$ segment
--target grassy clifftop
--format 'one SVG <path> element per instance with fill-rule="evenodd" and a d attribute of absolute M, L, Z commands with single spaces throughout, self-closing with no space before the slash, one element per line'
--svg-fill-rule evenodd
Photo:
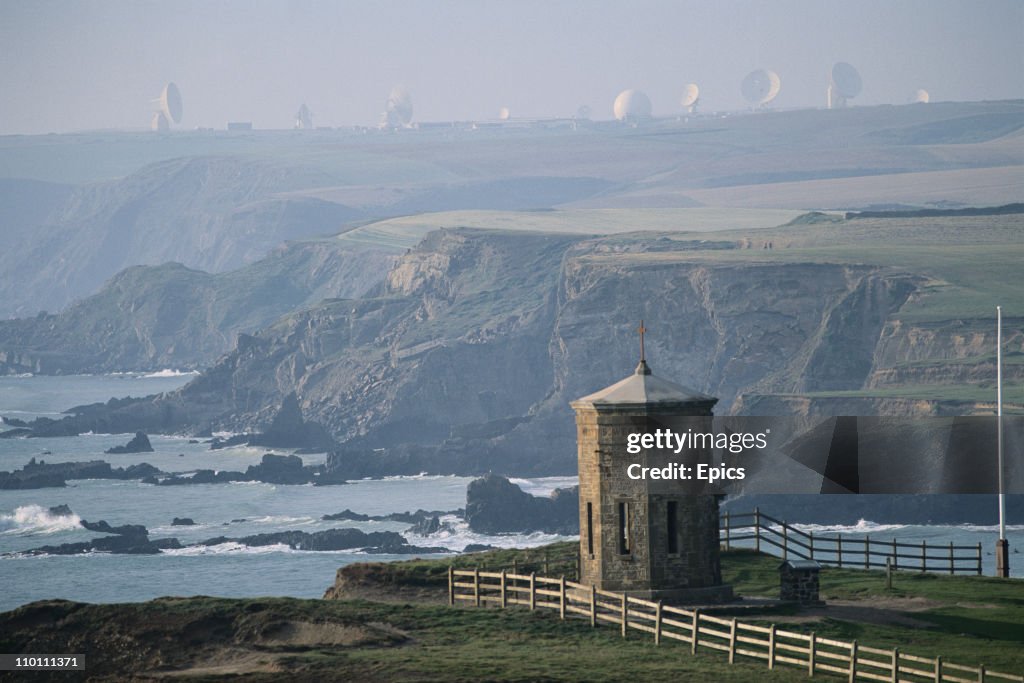
<path fill-rule="evenodd" d="M 244 674 L 246 680 L 353 681 L 440 681 L 527 680 L 606 681 L 635 680 L 793 681 L 806 679 L 804 671 L 782 667 L 768 672 L 762 663 L 741 660 L 731 667 L 718 653 L 690 654 L 688 648 L 671 642 L 656 647 L 649 635 L 634 633 L 622 640 L 616 627 L 591 628 L 585 620 L 560 621 L 556 613 L 521 609 L 451 608 L 444 604 L 448 560 L 353 565 L 339 572 L 339 584 L 328 593 L 344 599 L 312 600 L 273 598 L 234 600 L 203 597 L 158 599 L 144 604 L 90 605 L 60 601 L 39 602 L 0 615 L 0 648 L 7 652 L 84 652 L 89 676 L 96 680 L 177 677 L 211 681 Z M 1018 672 L 1024 665 L 1019 649 L 1024 639 L 1024 614 L 1020 582 L 974 577 L 898 574 L 892 591 L 886 590 L 882 573 L 827 569 L 822 574 L 822 593 L 829 605 L 801 611 L 791 606 L 738 614 L 741 620 L 773 623 L 877 647 L 900 647 L 902 651 L 969 665 L 983 662 L 994 670 Z M 771 595 L 777 588 L 776 559 L 744 550 L 723 554 L 723 575 L 741 595 Z M 543 561 L 545 549 L 501 551 L 461 556 L 454 561 L 462 566 L 524 566 Z M 553 560 L 575 547 L 571 543 L 546 548 L 553 573 L 563 571 Z"/>

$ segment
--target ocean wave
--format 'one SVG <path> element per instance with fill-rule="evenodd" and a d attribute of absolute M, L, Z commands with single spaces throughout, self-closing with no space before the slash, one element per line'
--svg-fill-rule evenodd
<path fill-rule="evenodd" d="M 190 546 L 178 549 L 162 549 L 160 554 L 174 556 L 203 556 L 210 555 L 291 553 L 302 552 L 291 549 L 287 544 L 278 544 L 263 546 L 249 546 L 235 542 L 226 542 L 221 544 L 206 546 Z"/>
<path fill-rule="evenodd" d="M 809 533 L 848 533 L 867 534 L 884 532 L 888 531 L 905 529 L 910 525 L 904 524 L 882 524 L 869 521 L 861 518 L 855 525 L 792 524 L 791 526 L 801 531 Z"/>
<path fill-rule="evenodd" d="M 0 533 L 16 535 L 50 534 L 68 530 L 81 529 L 80 517 L 74 514 L 63 516 L 51 514 L 47 508 L 37 505 L 27 505 L 16 508 L 12 514 L 0 514 Z"/>
<path fill-rule="evenodd" d="M 176 377 L 191 376 L 201 374 L 197 371 L 184 371 L 166 368 L 162 370 L 141 375 L 141 378 L 171 378 Z"/>
<path fill-rule="evenodd" d="M 461 553 L 469 544 L 484 544 L 502 548 L 518 548 L 531 547 L 569 540 L 575 540 L 579 537 L 540 532 L 494 535 L 483 534 L 471 531 L 465 520 L 455 515 L 445 515 L 440 517 L 443 527 L 439 532 L 426 536 L 406 532 L 402 534 L 410 544 L 424 546 L 437 546 Z"/>
<path fill-rule="evenodd" d="M 527 479 L 525 478 L 509 478 L 510 483 L 515 485 L 525 492 L 535 496 L 550 496 L 555 490 L 560 488 L 564 489 L 573 487 L 578 485 L 578 476 L 558 476 L 556 477 L 544 477 Z"/>

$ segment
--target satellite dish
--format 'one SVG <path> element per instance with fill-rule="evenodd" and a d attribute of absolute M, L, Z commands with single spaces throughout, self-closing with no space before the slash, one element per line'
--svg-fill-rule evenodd
<path fill-rule="evenodd" d="M 848 100 L 857 96 L 862 91 L 862 80 L 856 69 L 847 62 L 838 62 L 832 67 L 828 98 L 828 108 L 835 108 L 845 107 Z"/>
<path fill-rule="evenodd" d="M 174 82 L 170 82 L 165 87 L 159 99 L 160 110 L 168 120 L 177 123 L 181 122 L 183 111 L 183 106 L 180 91 Z"/>
<path fill-rule="evenodd" d="M 781 87 L 781 82 L 778 75 L 773 70 L 759 69 L 749 73 L 742 81 L 741 90 L 743 97 L 752 105 L 756 107 L 766 105 L 776 97 Z"/>
<path fill-rule="evenodd" d="M 621 92 L 614 101 L 613 112 L 616 119 L 620 121 L 635 123 L 640 120 L 650 118 L 652 110 L 651 103 L 647 95 L 640 91 L 632 89 L 628 89 Z"/>
<path fill-rule="evenodd" d="M 507 107 L 500 107 L 498 116 L 501 121 L 506 121 L 510 119 L 510 109 Z"/>
<path fill-rule="evenodd" d="M 151 130 L 155 132 L 165 132 L 169 130 L 169 122 L 163 111 L 158 111 L 153 114 L 151 122 Z"/>
<path fill-rule="evenodd" d="M 384 117 L 387 125 L 391 127 L 408 127 L 411 122 L 413 113 L 413 106 L 411 97 L 408 91 L 402 85 L 397 85 L 391 91 L 387 100 Z"/>
<path fill-rule="evenodd" d="M 312 118 L 313 116 L 312 112 L 304 102 L 300 107 L 295 116 L 295 121 L 294 128 L 297 130 L 311 130 L 313 126 Z"/>
<path fill-rule="evenodd" d="M 911 103 L 930 103 L 930 95 L 928 91 L 924 89 L 918 89 L 914 94 L 911 99 Z"/>
<path fill-rule="evenodd" d="M 697 85 L 691 82 L 684 87 L 681 99 L 681 105 L 686 111 L 691 113 L 695 111 L 699 98 L 699 89 Z"/>

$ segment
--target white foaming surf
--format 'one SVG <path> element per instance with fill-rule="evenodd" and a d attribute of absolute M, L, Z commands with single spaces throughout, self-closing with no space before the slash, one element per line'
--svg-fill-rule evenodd
<path fill-rule="evenodd" d="M 47 508 L 37 505 L 18 506 L 11 514 L 0 514 L 0 533 L 16 535 L 50 534 L 69 530 L 82 529 L 79 516 L 74 514 L 68 515 L 52 515 Z"/>

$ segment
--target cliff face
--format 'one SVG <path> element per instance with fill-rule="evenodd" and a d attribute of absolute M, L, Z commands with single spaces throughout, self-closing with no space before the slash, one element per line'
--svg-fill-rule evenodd
<path fill-rule="evenodd" d="M 324 425 L 345 448 L 331 460 L 334 467 L 354 475 L 384 471 L 569 472 L 574 468 L 574 427 L 568 401 L 622 378 L 636 362 L 638 322 L 642 317 L 650 330 L 647 356 L 658 372 L 723 398 L 718 412 L 728 412 L 738 394 L 757 386 L 778 390 L 822 383 L 859 389 L 868 377 L 874 342 L 884 322 L 914 288 L 911 280 L 873 267 L 807 263 L 719 263 L 685 251 L 686 257 L 658 252 L 607 255 L 604 241 L 565 236 L 462 230 L 437 231 L 397 262 L 382 284 L 364 298 L 330 301 L 284 318 L 254 336 L 247 336 L 212 369 L 168 400 L 177 406 L 205 406 L 201 428 L 259 429 L 265 427 L 285 395 L 297 393 L 305 418 Z M 373 467 L 358 453 L 377 449 Z"/>
<path fill-rule="evenodd" d="M 238 333 L 252 333 L 286 314 L 330 297 L 359 296 L 377 284 L 397 257 L 388 250 L 342 245 L 332 240 L 289 243 L 255 264 L 225 274 L 211 274 L 174 263 L 129 268 L 115 276 L 96 294 L 77 303 L 60 313 L 0 322 L 0 373 L 68 374 L 158 370 L 163 368 L 200 369 L 212 365 L 218 357 L 234 348 Z"/>
<path fill-rule="evenodd" d="M 0 188 L 0 196 L 9 195 L 13 209 L 0 213 L 8 239 L 0 256 L 0 316 L 33 315 L 41 309 L 56 310 L 91 293 L 121 269 L 141 264 L 153 265 L 173 261 L 201 269 L 220 273 L 258 260 L 283 241 L 337 231 L 345 222 L 361 217 L 361 213 L 343 205 L 311 198 L 283 198 L 277 193 L 329 183 L 329 176 L 273 163 L 241 158 L 204 157 L 169 160 L 148 166 L 124 178 L 66 189 L 56 186 L 25 187 L 7 180 Z M 31 190 L 39 207 L 32 211 L 21 207 L 29 202 L 20 195 Z"/>

